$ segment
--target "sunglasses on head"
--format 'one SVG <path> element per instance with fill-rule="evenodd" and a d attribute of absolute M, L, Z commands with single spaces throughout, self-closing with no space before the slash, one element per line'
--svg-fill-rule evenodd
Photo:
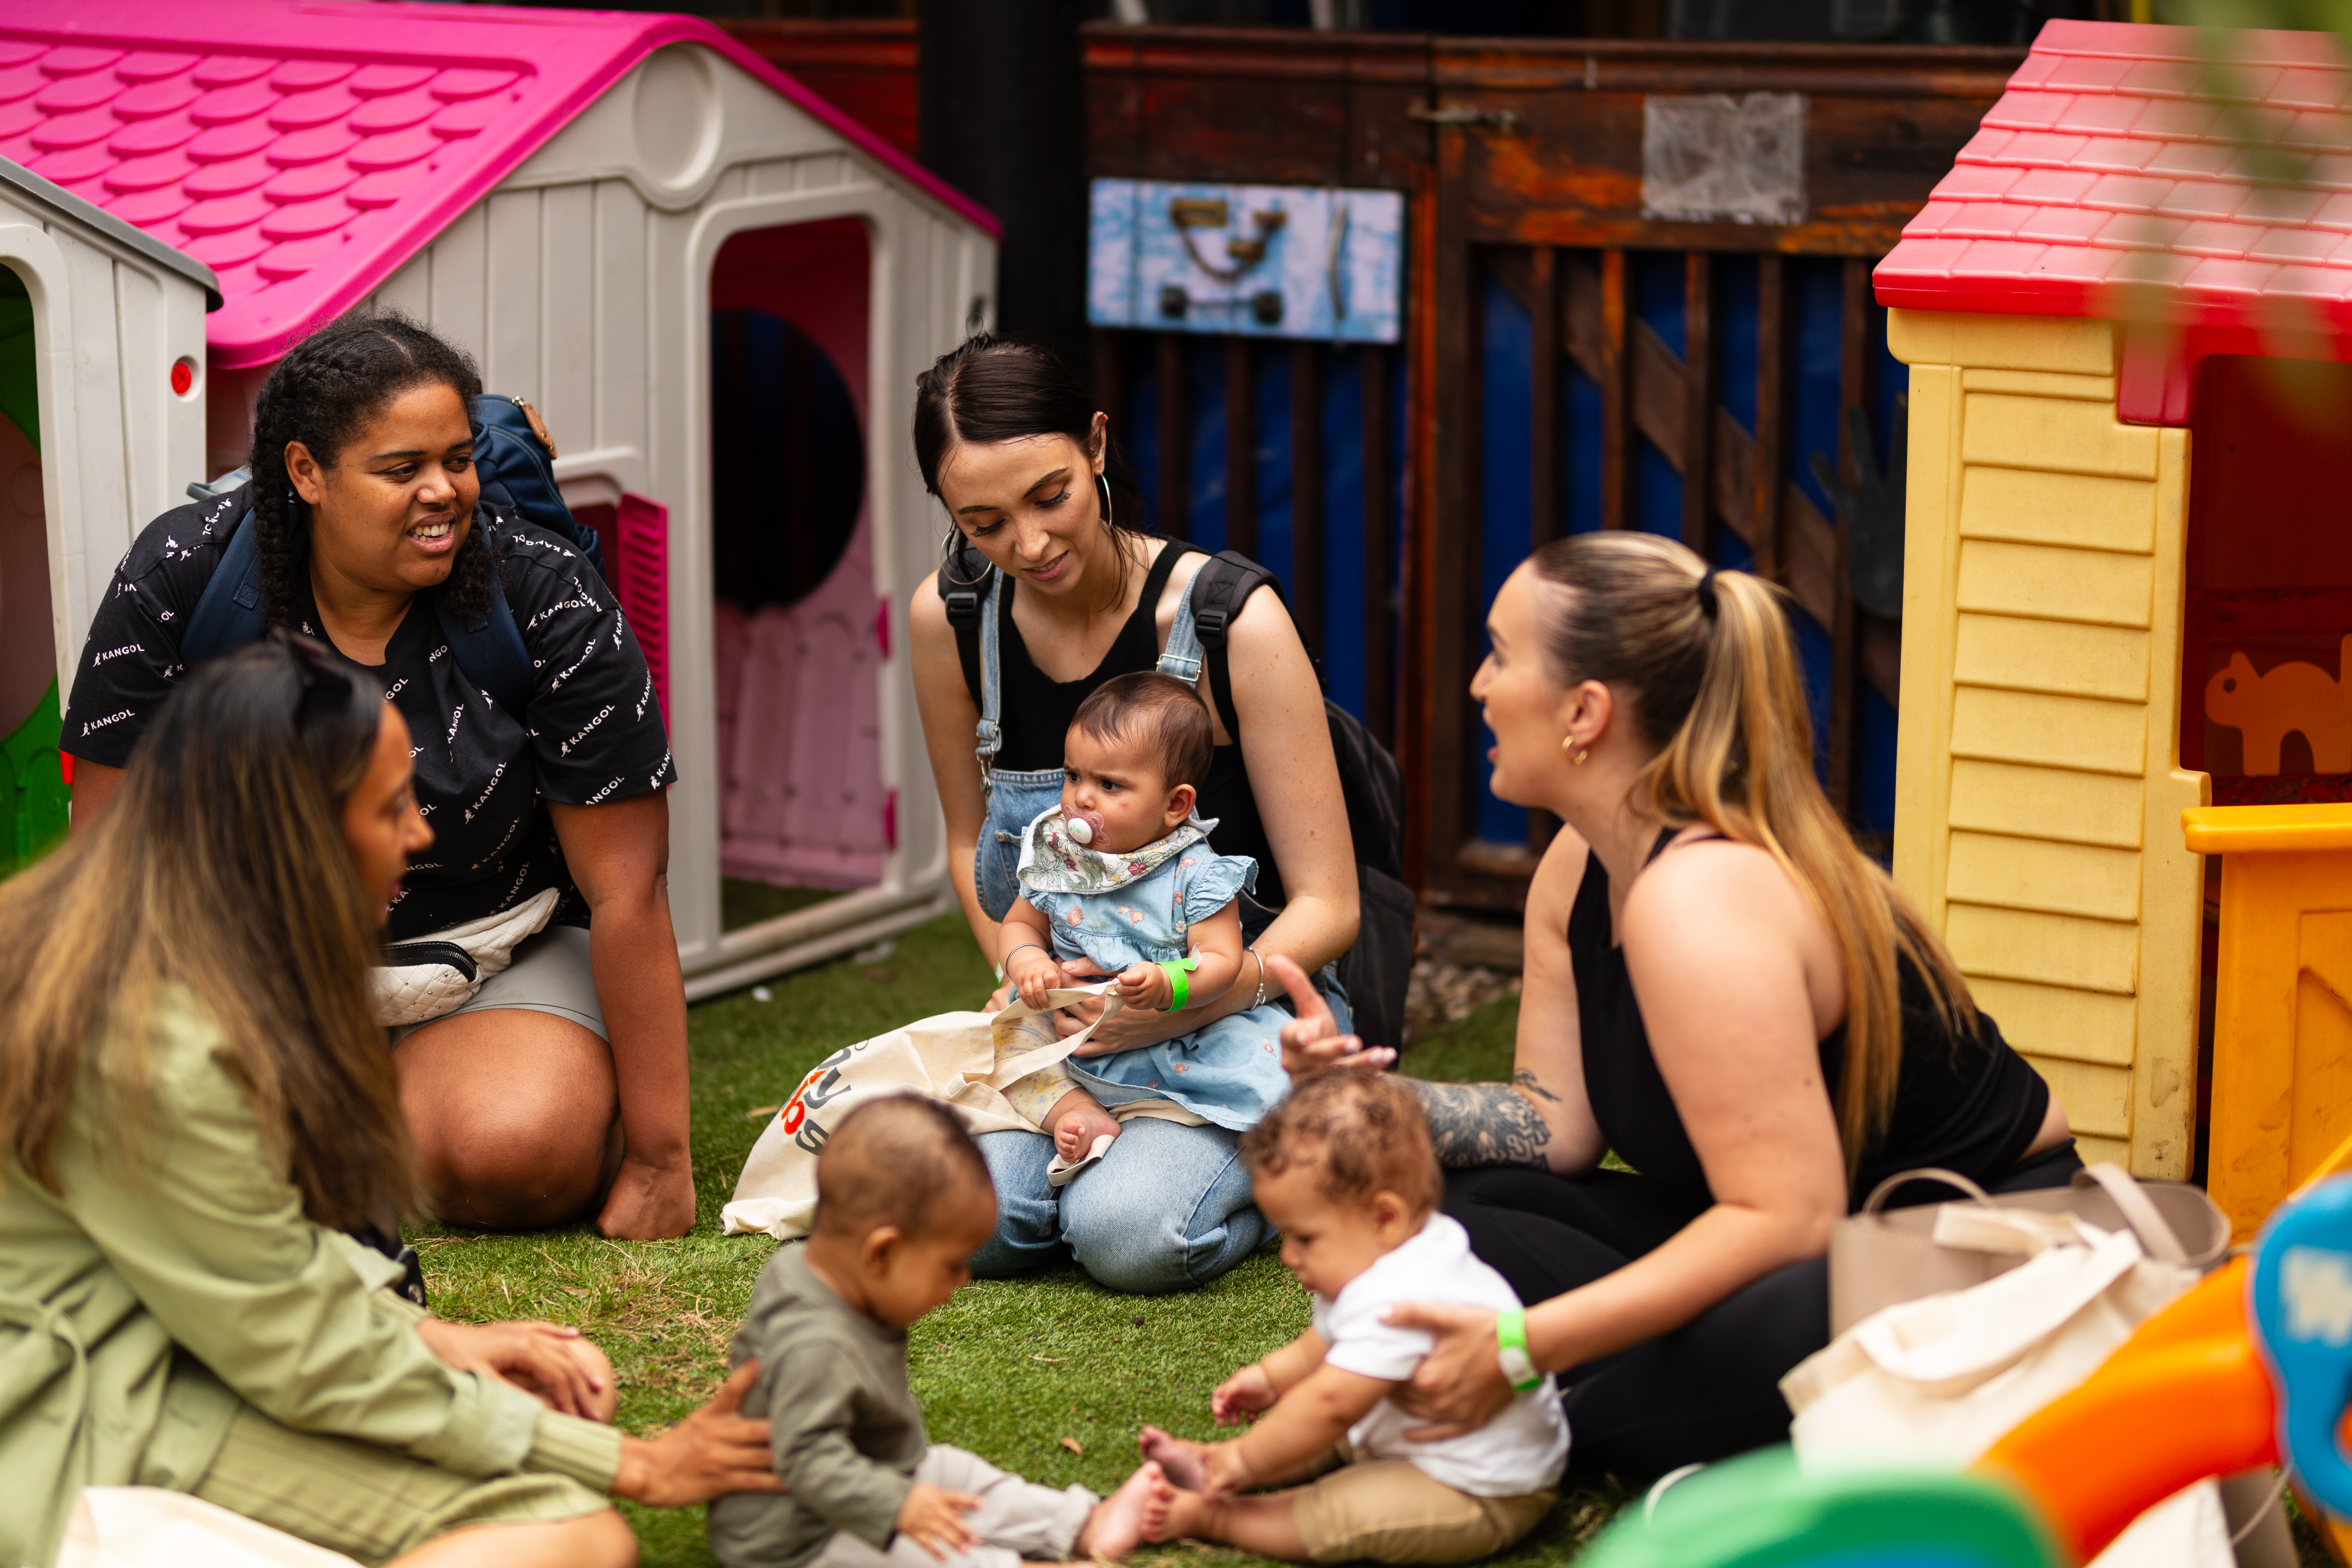
<path fill-rule="evenodd" d="M 316 717 L 340 710 L 350 704 L 356 688 L 336 655 L 317 640 L 274 627 L 271 637 L 294 654 L 299 690 L 294 716 L 297 730 L 304 729 Z"/>

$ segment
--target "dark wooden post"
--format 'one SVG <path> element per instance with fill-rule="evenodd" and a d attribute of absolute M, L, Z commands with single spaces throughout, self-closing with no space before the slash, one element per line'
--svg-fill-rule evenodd
<path fill-rule="evenodd" d="M 1832 660 L 1825 787 L 1833 804 L 1851 820 L 1856 803 L 1854 756 L 1859 726 L 1858 652 L 1859 619 L 1852 591 L 1851 536 L 1843 518 L 1832 517 L 1837 541 L 1832 601 L 1836 612 L 1831 630 Z M 1870 408 L 1874 402 L 1875 363 L 1873 338 L 1871 263 L 1851 258 L 1843 265 L 1837 461 L 1840 474 L 1851 484 L 1858 476 L 1862 455 L 1853 448 L 1848 411 Z"/>
<path fill-rule="evenodd" d="M 1254 557 L 1258 546 L 1255 451 L 1257 434 L 1252 344 L 1248 338 L 1234 335 L 1225 340 L 1224 416 L 1225 498 L 1225 547 Z"/>
<path fill-rule="evenodd" d="M 1528 286 L 1531 327 L 1531 370 L 1529 406 L 1531 467 L 1529 479 L 1530 545 L 1538 548 L 1559 536 L 1561 530 L 1561 424 L 1560 383 L 1562 366 L 1560 291 L 1556 248 L 1538 245 L 1530 251 Z"/>
<path fill-rule="evenodd" d="M 1768 254 L 1759 259 L 1758 376 L 1752 500 L 1756 572 L 1769 579 L 1782 580 L 1785 571 L 1782 494 L 1786 481 L 1789 296 L 1785 258 Z"/>
<path fill-rule="evenodd" d="M 1326 565 L 1322 430 L 1322 380 L 1317 343 L 1297 342 L 1290 351 L 1291 540 L 1290 603 L 1297 626 L 1310 655 L 1324 657 L 1324 610 Z"/>
<path fill-rule="evenodd" d="M 1601 490 L 1601 524 L 1608 530 L 1630 526 L 1629 454 L 1632 432 L 1628 405 L 1627 348 L 1629 311 L 1626 253 L 1613 248 L 1602 253 L 1601 361 L 1600 384 L 1602 425 Z"/>
<path fill-rule="evenodd" d="M 1703 251 L 1691 251 L 1685 258 L 1684 431 L 1681 535 L 1684 542 L 1704 558 L 1713 562 L 1714 514 L 1713 437 L 1717 395 L 1713 336 L 1713 279 L 1711 255 Z"/>
<path fill-rule="evenodd" d="M 1395 644 L 1393 640 L 1392 569 L 1395 557 L 1394 474 L 1391 462 L 1393 437 L 1390 418 L 1390 351 L 1375 343 L 1359 349 L 1362 486 L 1363 647 L 1366 723 L 1384 744 L 1396 745 Z"/>
<path fill-rule="evenodd" d="M 1189 521 L 1191 434 L 1190 403 L 1183 334 L 1161 331 L 1156 340 L 1157 437 L 1156 515 L 1151 522 L 1158 532 L 1181 538 Z"/>

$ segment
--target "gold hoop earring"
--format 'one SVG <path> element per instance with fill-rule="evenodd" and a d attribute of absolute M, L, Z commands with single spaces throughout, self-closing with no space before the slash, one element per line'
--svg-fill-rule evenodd
<path fill-rule="evenodd" d="M 1570 750 L 1576 745 L 1572 736 L 1562 740 L 1561 748 L 1564 753 L 1568 753 L 1572 765 L 1582 765 L 1589 758 L 1590 751 L 1589 747 Z"/>

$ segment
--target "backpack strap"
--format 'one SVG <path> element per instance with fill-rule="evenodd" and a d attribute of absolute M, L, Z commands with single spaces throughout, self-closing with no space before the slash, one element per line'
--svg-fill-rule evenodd
<path fill-rule="evenodd" d="M 961 644 L 976 635 L 981 623 L 982 600 L 992 589 L 995 570 L 959 530 L 956 542 L 944 560 L 937 578 L 939 593 Z"/>
<path fill-rule="evenodd" d="M 247 525 L 253 510 L 249 483 L 236 491 L 228 518 L 226 547 L 179 638 L 180 663 L 191 668 L 223 652 L 258 639 L 268 628 L 259 575 L 257 529 Z"/>
<path fill-rule="evenodd" d="M 488 612 L 479 625 L 468 627 L 453 614 L 440 594 L 432 595 L 439 626 L 458 665 L 474 685 L 499 706 L 518 715 L 523 714 L 535 687 L 535 676 L 531 661 L 503 591 L 503 584 L 494 581 Z"/>
<path fill-rule="evenodd" d="M 1261 585 L 1270 585 L 1281 595 L 1280 581 L 1267 569 L 1237 552 L 1221 551 L 1194 574 L 1188 597 L 1208 672 L 1213 697 L 1228 732 L 1238 744 L 1240 725 L 1233 695 L 1225 638 L 1231 623 L 1241 612 L 1250 595 Z"/>

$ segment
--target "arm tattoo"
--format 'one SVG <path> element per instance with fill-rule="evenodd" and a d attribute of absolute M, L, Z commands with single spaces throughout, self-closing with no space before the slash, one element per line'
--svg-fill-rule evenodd
<path fill-rule="evenodd" d="M 1533 1103 L 1513 1086 L 1495 1083 L 1444 1083 L 1409 1079 L 1405 1080 L 1422 1102 L 1440 1164 L 1450 1169 L 1498 1165 L 1545 1168 L 1551 1131 Z"/>

